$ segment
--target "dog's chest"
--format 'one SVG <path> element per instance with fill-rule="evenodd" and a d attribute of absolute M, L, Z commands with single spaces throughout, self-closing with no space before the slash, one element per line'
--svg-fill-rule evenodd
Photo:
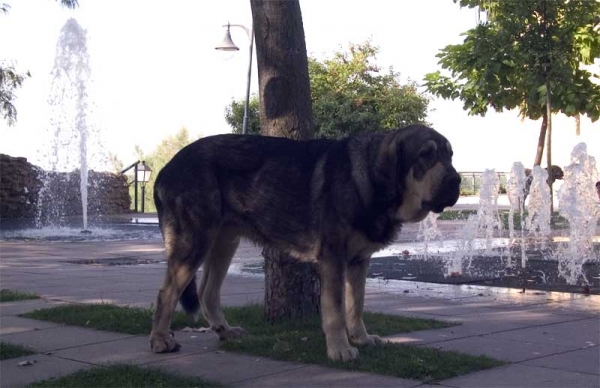
<path fill-rule="evenodd" d="M 357 257 L 364 258 L 370 258 L 372 254 L 384 248 L 385 248 L 386 244 L 374 242 L 367 238 L 363 232 L 356 231 L 350 235 L 347 241 L 347 245 L 346 249 L 347 253 L 347 259 L 349 260 L 353 259 Z"/>

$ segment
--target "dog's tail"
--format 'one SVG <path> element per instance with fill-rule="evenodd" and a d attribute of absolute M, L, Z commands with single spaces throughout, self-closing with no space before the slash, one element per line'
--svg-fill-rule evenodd
<path fill-rule="evenodd" d="M 200 309 L 200 303 L 198 295 L 197 287 L 196 282 L 196 275 L 192 279 L 181 295 L 179 300 L 182 307 L 187 314 L 197 315 Z"/>

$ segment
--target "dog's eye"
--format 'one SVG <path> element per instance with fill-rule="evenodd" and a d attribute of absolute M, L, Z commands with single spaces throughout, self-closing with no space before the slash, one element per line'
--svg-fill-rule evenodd
<path fill-rule="evenodd" d="M 434 160 L 436 156 L 436 148 L 432 147 L 429 147 L 424 149 L 419 153 L 419 157 L 425 161 L 430 162 Z"/>

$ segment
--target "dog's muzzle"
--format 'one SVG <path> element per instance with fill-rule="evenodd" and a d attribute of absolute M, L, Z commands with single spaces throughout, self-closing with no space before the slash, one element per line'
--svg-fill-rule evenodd
<path fill-rule="evenodd" d="M 444 177 L 433 200 L 431 202 L 432 211 L 436 213 L 440 213 L 447 207 L 453 206 L 458 200 L 460 193 L 461 176 L 456 171 L 452 171 Z"/>

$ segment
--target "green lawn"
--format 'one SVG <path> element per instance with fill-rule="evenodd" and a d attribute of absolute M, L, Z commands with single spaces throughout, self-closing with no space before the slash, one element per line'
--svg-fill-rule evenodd
<path fill-rule="evenodd" d="M 359 359 L 351 362 L 332 362 L 326 356 L 325 338 L 318 318 L 308 321 L 293 321 L 270 325 L 264 323 L 262 306 L 247 307 L 227 309 L 226 316 L 231 325 L 242 326 L 251 334 L 238 341 L 230 341 L 222 344 L 223 349 L 251 354 L 280 360 L 316 364 L 331 367 L 426 381 L 445 379 L 478 370 L 502 365 L 504 363 L 487 357 L 475 356 L 412 346 L 389 344 L 379 347 L 359 347 L 360 353 Z M 400 333 L 449 327 L 453 324 L 440 321 L 401 317 L 392 315 L 365 313 L 364 318 L 369 333 L 384 336 Z"/>
<path fill-rule="evenodd" d="M 13 344 L 6 342 L 0 342 L 0 360 L 4 360 L 14 358 L 30 355 L 36 353 L 34 351 L 28 348 L 18 345 Z"/>
<path fill-rule="evenodd" d="M 223 342 L 221 346 L 224 350 L 237 351 L 275 359 L 315 364 L 358 371 L 362 371 L 427 381 L 444 379 L 478 370 L 502 365 L 502 362 L 483 356 L 473 356 L 421 347 L 387 344 L 381 347 L 361 347 L 359 360 L 345 363 L 329 361 L 326 356 L 325 338 L 322 332 L 319 318 L 306 321 L 283 322 L 273 325 L 266 323 L 263 316 L 263 307 L 258 304 L 244 307 L 226 308 L 225 314 L 230 324 L 243 327 L 251 334 L 238 341 Z M 59 306 L 24 314 L 24 317 L 86 327 L 96 329 L 133 334 L 149 334 L 151 330 L 152 311 L 148 309 L 115 306 L 106 304 L 99 305 L 77 305 Z M 382 336 L 419 330 L 435 329 L 452 326 L 451 323 L 372 313 L 365 313 L 365 323 L 370 333 Z M 172 326 L 174 330 L 189 326 L 194 326 L 193 319 L 176 311 Z"/>
<path fill-rule="evenodd" d="M 439 214 L 438 220 L 467 220 L 470 215 L 477 215 L 477 210 L 447 210 Z M 559 215 L 558 212 L 554 212 L 551 217 L 551 229 L 556 230 L 564 229 L 568 228 L 568 221 Z M 508 230 L 509 211 L 503 210 L 499 212 L 499 216 L 505 230 Z M 515 230 L 521 230 L 521 218 L 520 214 L 514 214 L 513 218 Z M 523 217 L 527 217 L 528 213 L 526 210 Z"/>
<path fill-rule="evenodd" d="M 187 378 L 153 369 L 129 365 L 112 365 L 104 367 L 98 367 L 88 370 L 80 371 L 63 377 L 40 381 L 29 385 L 29 387 L 33 387 L 90 388 L 94 387 L 101 388 L 142 387 L 154 387 L 158 388 L 169 387 L 220 387 L 221 385 L 205 381 L 198 378 Z"/>
<path fill-rule="evenodd" d="M 467 220 L 470 214 L 477 214 L 477 210 L 462 210 L 458 211 L 454 210 L 446 210 L 439 214 L 438 220 Z"/>
<path fill-rule="evenodd" d="M 3 302 L 17 301 L 22 300 L 37 299 L 40 297 L 34 293 L 14 291 L 7 289 L 2 289 L 0 292 L 0 303 Z"/>
<path fill-rule="evenodd" d="M 100 330 L 117 332 L 135 335 L 149 334 L 151 332 L 153 311 L 149 309 L 133 307 L 123 307 L 110 304 L 90 304 L 86 305 L 66 305 L 37 310 L 20 315 L 26 318 L 48 321 Z M 190 316 L 179 312 L 175 312 L 171 328 L 175 330 L 194 325 L 194 319 Z"/>

